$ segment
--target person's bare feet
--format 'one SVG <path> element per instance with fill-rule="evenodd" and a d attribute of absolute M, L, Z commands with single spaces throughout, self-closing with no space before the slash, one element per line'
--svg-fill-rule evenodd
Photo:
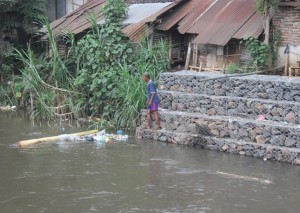
<path fill-rule="evenodd" d="M 160 126 L 158 127 L 156 127 L 155 130 L 161 130 L 163 128 Z"/>
<path fill-rule="evenodd" d="M 150 125 L 146 125 L 147 130 L 148 129 L 151 129 Z"/>

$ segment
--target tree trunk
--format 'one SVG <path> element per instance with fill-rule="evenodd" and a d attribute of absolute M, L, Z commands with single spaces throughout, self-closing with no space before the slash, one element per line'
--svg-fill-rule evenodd
<path fill-rule="evenodd" d="M 270 4 L 269 0 L 265 0 L 264 3 L 264 7 L 265 29 L 265 38 L 264 43 L 269 46 L 270 44 L 270 29 L 271 13 L 271 9 L 269 4 Z M 271 69 L 272 67 L 272 55 L 271 50 L 269 47 L 268 56 L 268 68 Z"/>
<path fill-rule="evenodd" d="M 265 0 L 264 3 L 264 10 L 265 26 L 265 39 L 264 43 L 267 45 L 269 45 L 270 37 L 270 13 L 269 0 Z"/>
<path fill-rule="evenodd" d="M 268 13 L 265 18 L 265 39 L 264 43 L 267 45 L 269 45 L 270 37 L 270 16 Z"/>

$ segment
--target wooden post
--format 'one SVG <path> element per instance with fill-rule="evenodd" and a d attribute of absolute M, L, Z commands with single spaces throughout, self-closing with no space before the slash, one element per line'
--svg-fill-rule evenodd
<path fill-rule="evenodd" d="M 203 71 L 202 70 L 202 64 L 204 63 L 200 62 L 199 68 L 199 72 Z"/>
<path fill-rule="evenodd" d="M 289 75 L 291 78 L 293 74 L 293 70 L 290 66 L 289 71 Z"/>
<path fill-rule="evenodd" d="M 198 46 L 199 45 L 195 44 L 193 46 L 193 63 L 192 63 L 194 67 L 197 67 L 198 55 Z"/>
<path fill-rule="evenodd" d="M 172 44 L 173 46 L 172 41 L 172 32 L 169 32 L 169 59 L 170 63 L 172 63 L 171 59 L 172 61 Z"/>
<path fill-rule="evenodd" d="M 188 70 L 190 61 L 191 53 L 191 49 L 192 45 L 190 41 L 188 48 L 187 57 L 186 56 L 185 70 Z"/>
<path fill-rule="evenodd" d="M 289 66 L 289 53 L 284 54 L 286 55 L 285 58 L 285 70 L 284 75 L 287 76 L 288 76 Z"/>

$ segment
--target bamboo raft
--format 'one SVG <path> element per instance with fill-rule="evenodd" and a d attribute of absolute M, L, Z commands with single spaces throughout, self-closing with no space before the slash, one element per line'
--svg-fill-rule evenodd
<path fill-rule="evenodd" d="M 24 148 L 33 145 L 43 143 L 55 142 L 60 141 L 61 134 L 59 136 L 47 137 L 36 139 L 27 140 L 19 141 L 17 144 L 17 146 L 20 148 Z M 73 136 L 84 136 L 98 133 L 98 130 L 91 130 L 93 131 L 88 131 L 77 133 L 72 134 L 68 134 L 68 135 Z"/>

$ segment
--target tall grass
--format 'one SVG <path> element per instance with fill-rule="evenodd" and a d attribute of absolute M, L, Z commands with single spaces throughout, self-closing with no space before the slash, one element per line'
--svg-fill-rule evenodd
<path fill-rule="evenodd" d="M 158 80 L 160 73 L 166 71 L 168 68 L 169 63 L 168 54 L 168 49 L 166 43 L 162 41 L 154 46 L 150 46 L 148 40 L 144 40 L 137 49 L 136 54 L 135 62 L 133 64 L 129 65 L 125 63 L 120 64 L 121 81 L 117 89 L 117 93 L 120 95 L 121 99 L 116 112 L 114 118 L 118 127 L 134 128 L 139 122 L 140 115 L 141 109 L 145 108 L 147 99 L 146 89 L 146 85 L 143 81 L 143 75 L 145 72 L 149 73 L 151 77 L 154 81 Z"/>
<path fill-rule="evenodd" d="M 73 84 L 74 78 L 67 68 L 67 59 L 63 59 L 59 52 L 53 33 L 48 24 L 47 24 L 49 43 L 51 56 L 49 60 L 43 55 L 37 56 L 29 47 L 27 51 L 23 50 L 15 50 L 16 54 L 15 53 L 16 58 L 23 63 L 24 67 L 21 71 L 24 81 L 24 88 L 23 92 L 26 97 L 24 105 L 26 106 L 30 105 L 31 115 L 32 117 L 44 120 L 49 120 L 61 117 L 73 117 L 78 113 L 72 102 L 70 102 L 70 97 L 75 97 L 77 93 L 73 91 Z"/>
<path fill-rule="evenodd" d="M 84 73 L 82 67 L 82 63 L 87 63 L 80 55 L 76 54 L 78 47 L 74 40 L 74 36 L 69 35 L 70 50 L 66 57 L 60 55 L 53 33 L 48 24 L 47 26 L 51 57 L 47 59 L 44 55 L 37 57 L 29 47 L 27 51 L 22 51 L 16 50 L 16 57 L 23 63 L 24 67 L 21 71 L 23 84 L 23 95 L 24 105 L 31 106 L 31 113 L 32 117 L 44 120 L 52 120 L 58 118 L 77 118 L 91 116 L 97 114 L 101 118 L 100 122 L 93 124 L 99 127 L 111 127 L 134 128 L 138 123 L 141 110 L 146 107 L 146 85 L 142 79 L 144 73 L 148 72 L 154 81 L 157 81 L 160 73 L 167 70 L 169 65 L 168 56 L 168 48 L 165 42 L 162 41 L 152 47 L 146 39 L 137 45 L 133 59 L 124 59 L 124 61 L 116 61 L 119 66 L 108 71 L 98 68 L 106 62 L 90 65 L 99 76 L 95 79 L 89 74 L 91 70 L 86 70 L 87 75 L 83 78 Z M 119 80 L 111 93 L 114 97 L 101 96 L 99 100 L 90 89 L 92 85 L 82 84 L 78 88 L 78 79 L 88 80 L 84 82 L 100 81 L 102 77 L 109 75 L 117 75 Z M 91 32 L 92 36 L 88 36 L 89 42 L 106 42 L 101 40 L 101 33 L 95 23 L 95 18 L 91 15 L 89 19 L 95 25 Z M 99 105 L 105 103 L 105 111 L 96 110 L 90 106 Z M 96 88 L 100 90 L 114 87 L 106 81 L 102 88 Z M 111 76 L 112 79 L 117 76 Z M 95 49 L 96 52 L 101 50 Z"/>

